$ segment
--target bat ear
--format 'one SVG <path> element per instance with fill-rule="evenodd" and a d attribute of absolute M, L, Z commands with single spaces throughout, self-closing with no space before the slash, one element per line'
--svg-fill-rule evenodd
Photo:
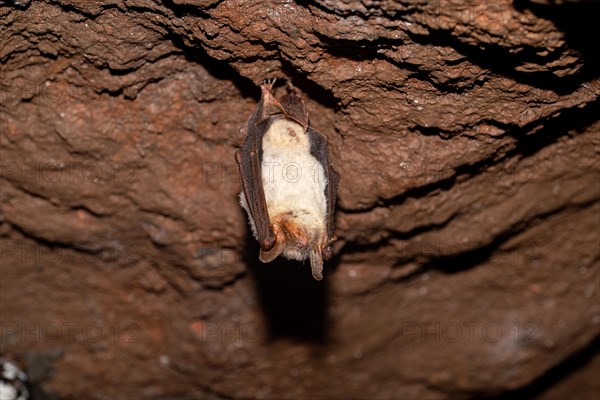
<path fill-rule="evenodd" d="M 312 274 L 315 279 L 319 281 L 323 279 L 323 273 L 322 275 L 323 267 L 323 260 L 321 250 L 318 246 L 312 249 L 310 253 L 310 258 Z"/>

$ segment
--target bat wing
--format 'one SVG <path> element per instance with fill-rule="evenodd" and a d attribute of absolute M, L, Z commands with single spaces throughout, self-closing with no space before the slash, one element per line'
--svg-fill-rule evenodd
<path fill-rule="evenodd" d="M 322 165 L 325 175 L 326 183 L 325 192 L 325 196 L 327 203 L 327 214 L 326 218 L 327 240 L 323 249 L 323 257 L 326 261 L 331 258 L 333 253 L 332 247 L 333 243 L 336 239 L 334 235 L 335 221 L 335 206 L 337 195 L 337 191 L 340 179 L 340 175 L 334 169 L 329 160 L 327 139 L 322 134 L 310 127 L 308 127 L 307 133 L 309 137 L 311 148 L 311 153 L 318 161 Z"/>
<path fill-rule="evenodd" d="M 261 164 L 262 158 L 262 139 L 268 126 L 268 121 L 259 122 L 257 121 L 261 116 L 260 108 L 253 114 L 243 128 L 243 133 L 247 136 L 241 150 L 235 152 L 235 158 L 240 172 L 242 187 L 246 202 L 247 208 L 252 220 L 261 249 L 268 251 L 274 247 L 276 239 L 272 229 L 267 209 L 263 185 Z"/>
<path fill-rule="evenodd" d="M 248 210 L 255 228 L 257 238 L 262 249 L 266 251 L 271 249 L 275 244 L 275 237 L 272 230 L 266 204 L 264 190 L 262 181 L 260 141 L 262 138 L 261 132 L 252 132 L 256 129 L 249 129 L 246 143 L 241 150 L 236 152 L 235 157 L 240 173 L 242 186 Z"/>

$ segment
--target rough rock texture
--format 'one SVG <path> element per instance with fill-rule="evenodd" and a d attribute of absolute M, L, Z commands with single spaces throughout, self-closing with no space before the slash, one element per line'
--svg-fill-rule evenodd
<path fill-rule="evenodd" d="M 242 0 L 4 0 L 0 5 L 1 263 L 1 352 L 25 360 L 36 395 L 62 399 L 205 398 L 439 399 L 490 396 L 590 399 L 600 392 L 598 353 L 600 330 L 600 67 L 596 49 L 598 2 L 502 1 L 497 2 L 328 0 L 263 2 Z M 333 162 L 341 174 L 336 256 L 326 267 L 324 282 L 313 282 L 308 266 L 283 260 L 263 265 L 236 196 L 240 186 L 232 153 L 244 141 L 236 132 L 257 103 L 259 82 L 274 77 L 293 82 L 306 97 L 312 124 L 329 138 Z"/>

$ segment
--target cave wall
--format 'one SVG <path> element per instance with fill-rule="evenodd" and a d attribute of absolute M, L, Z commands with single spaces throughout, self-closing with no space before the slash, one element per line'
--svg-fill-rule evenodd
<path fill-rule="evenodd" d="M 37 395 L 69 399 L 242 398 L 461 398 L 518 395 L 548 399 L 567 393 L 590 399 L 600 389 L 597 351 L 600 328 L 600 115 L 598 59 L 593 43 L 598 3 L 535 1 L 462 2 L 318 0 L 313 1 L 155 0 L 6 0 L 0 4 L 1 40 L 0 132 L 1 352 L 24 360 Z M 328 137 L 332 161 L 343 177 L 339 188 L 336 257 L 326 265 L 324 282 L 313 282 L 308 266 L 282 260 L 263 265 L 236 196 L 241 188 L 233 154 L 243 141 L 237 131 L 257 104 L 260 83 L 269 77 L 294 83 L 306 100 L 312 125 Z"/>

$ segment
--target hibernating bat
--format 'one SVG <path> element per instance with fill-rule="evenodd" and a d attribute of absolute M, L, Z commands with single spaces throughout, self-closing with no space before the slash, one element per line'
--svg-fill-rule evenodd
<path fill-rule="evenodd" d="M 332 258 L 334 240 L 334 209 L 340 176 L 329 163 L 327 139 L 308 124 L 308 113 L 304 103 L 296 89 L 289 85 L 287 94 L 278 100 L 272 94 L 273 83 L 261 85 L 261 99 L 256 109 L 240 129 L 240 133 L 246 136 L 242 149 L 236 152 L 235 157 L 241 175 L 242 189 L 239 201 L 248 214 L 252 231 L 261 248 L 259 257 L 262 262 L 269 262 L 281 255 L 287 258 L 301 261 L 310 259 L 313 278 L 322 280 L 323 261 Z"/>

